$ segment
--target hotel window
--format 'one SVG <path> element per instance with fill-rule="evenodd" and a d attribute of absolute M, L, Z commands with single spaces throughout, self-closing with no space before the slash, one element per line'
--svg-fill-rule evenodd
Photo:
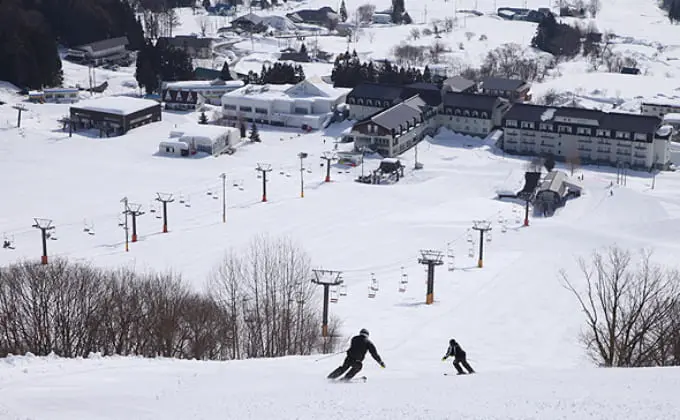
<path fill-rule="evenodd" d="M 540 127 L 541 130 L 548 131 L 553 131 L 553 127 L 552 124 L 545 123 L 541 123 L 539 127 Z"/>
<path fill-rule="evenodd" d="M 464 110 L 463 112 L 463 116 L 469 117 L 470 116 L 470 112 L 468 110 Z"/>
<path fill-rule="evenodd" d="M 581 135 L 585 135 L 590 136 L 591 134 L 591 129 L 586 127 L 577 127 L 577 134 Z"/>
<path fill-rule="evenodd" d="M 478 111 L 473 111 L 472 113 L 472 117 L 478 118 L 479 116 L 479 115 Z"/>
<path fill-rule="evenodd" d="M 522 121 L 521 124 L 521 128 L 524 129 L 533 129 L 534 127 L 534 123 L 532 122 Z"/>
<path fill-rule="evenodd" d="M 236 105 L 228 104 L 224 104 L 223 107 L 224 109 L 229 110 L 236 110 L 237 108 L 237 106 Z"/>
<path fill-rule="evenodd" d="M 634 139 L 637 141 L 646 141 L 647 139 L 647 135 L 642 133 L 635 133 L 634 135 Z"/>
<path fill-rule="evenodd" d="M 268 112 L 268 110 L 264 108 L 255 108 L 255 112 L 261 114 L 267 114 Z"/>
<path fill-rule="evenodd" d="M 455 115 L 461 115 L 461 110 L 459 109 L 455 109 L 455 112 L 454 110 Z"/>
<path fill-rule="evenodd" d="M 239 107 L 240 111 L 247 112 L 252 112 L 252 107 L 248 106 L 241 106 Z"/>
<path fill-rule="evenodd" d="M 452 109 L 450 108 L 446 108 L 446 114 L 450 114 L 448 115 L 452 114 Z"/>
<path fill-rule="evenodd" d="M 488 113 L 484 112 L 481 113 L 481 118 L 488 119 Z"/>
<path fill-rule="evenodd" d="M 371 99 L 367 99 L 366 101 L 366 105 L 368 106 L 372 106 L 373 104 L 372 100 Z"/>
<path fill-rule="evenodd" d="M 570 126 L 559 125 L 558 128 L 558 132 L 561 133 L 565 133 L 569 134 L 573 131 L 572 130 Z"/>
<path fill-rule="evenodd" d="M 515 120 L 506 120 L 506 127 L 517 127 L 517 121 Z"/>
<path fill-rule="evenodd" d="M 361 98 L 360 97 L 357 101 L 358 106 L 359 105 L 363 105 L 364 104 L 364 100 Z"/>
<path fill-rule="evenodd" d="M 619 139 L 630 139 L 630 133 L 626 132 L 617 131 L 616 134 L 616 138 Z"/>

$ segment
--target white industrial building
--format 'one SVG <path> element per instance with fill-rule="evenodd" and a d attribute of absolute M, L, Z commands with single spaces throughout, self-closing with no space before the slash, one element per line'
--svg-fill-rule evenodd
<path fill-rule="evenodd" d="M 272 125 L 318 129 L 322 127 L 339 105 L 344 103 L 346 97 L 350 90 L 346 88 L 336 88 L 317 77 L 313 77 L 296 84 L 270 85 L 249 85 L 225 94 L 222 98 L 222 106 L 225 119 L 233 120 L 252 121 Z"/>
<path fill-rule="evenodd" d="M 206 153 L 214 156 L 230 151 L 228 150 L 240 141 L 240 133 L 237 128 L 203 124 L 185 124 L 170 131 L 170 139 L 159 143 L 159 153 L 164 154 L 186 156 L 195 154 L 199 152 Z"/>

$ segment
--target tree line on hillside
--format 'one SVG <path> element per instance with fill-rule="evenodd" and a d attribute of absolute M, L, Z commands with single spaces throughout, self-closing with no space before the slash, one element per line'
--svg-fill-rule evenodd
<path fill-rule="evenodd" d="M 332 351 L 334 340 L 320 338 L 320 314 L 315 287 L 310 281 L 310 262 L 308 256 L 290 241 L 283 239 L 273 240 L 261 237 L 254 240 L 245 253 L 228 253 L 210 276 L 207 293 L 194 292 L 178 275 L 153 273 L 140 274 L 128 269 L 107 270 L 59 259 L 43 265 L 25 261 L 0 268 L 0 355 L 32 353 L 38 355 L 56 354 L 63 357 L 86 357 L 93 352 L 108 355 L 128 355 L 219 360 L 308 354 L 318 351 Z M 331 331 L 338 326 L 334 321 Z"/>
<path fill-rule="evenodd" d="M 661 0 L 661 7 L 667 11 L 668 17 L 671 23 L 674 23 L 680 21 L 680 0 Z"/>
<path fill-rule="evenodd" d="M 59 0 L 43 0 L 38 2 L 30 0 L 0 0 L 0 75 L 0 79 L 8 81 L 20 87 L 36 88 L 59 85 L 62 80 L 61 65 L 57 45 L 71 47 L 107 38 L 127 35 L 132 49 L 138 48 L 145 42 L 142 27 L 129 3 L 121 0 L 77 0 L 66 2 Z"/>
<path fill-rule="evenodd" d="M 159 92 L 161 82 L 166 81 L 194 80 L 194 70 L 191 57 L 184 51 L 165 43 L 155 43 L 149 40 L 143 46 L 138 52 L 137 57 L 135 77 L 140 87 L 144 89 L 147 94 Z"/>
<path fill-rule="evenodd" d="M 301 65 L 296 65 L 285 62 L 276 62 L 272 65 L 268 66 L 263 64 L 260 73 L 249 71 L 248 75 L 244 78 L 244 83 L 259 84 L 295 84 L 305 80 L 306 77 L 303 69 Z"/>
<path fill-rule="evenodd" d="M 427 66 L 422 73 L 419 69 L 409 67 L 407 68 L 394 65 L 387 60 L 376 63 L 372 61 L 364 62 L 360 61 L 355 50 L 351 53 L 348 51 L 343 54 L 339 54 L 336 58 L 331 75 L 331 79 L 336 87 L 353 88 L 362 83 L 376 83 L 398 85 L 404 85 L 419 82 L 431 82 L 430 70 Z"/>

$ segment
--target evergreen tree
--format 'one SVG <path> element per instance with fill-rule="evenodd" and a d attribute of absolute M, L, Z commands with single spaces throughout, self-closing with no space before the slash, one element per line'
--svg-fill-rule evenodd
<path fill-rule="evenodd" d="M 204 125 L 208 124 L 208 119 L 204 111 L 202 111 L 199 118 L 198 124 L 200 124 Z"/>
<path fill-rule="evenodd" d="M 300 48 L 299 53 L 305 55 L 306 57 L 308 53 L 307 50 L 305 43 L 302 43 Z"/>
<path fill-rule="evenodd" d="M 156 57 L 156 49 L 149 41 L 139 50 L 137 57 L 135 77 L 139 86 L 145 89 L 146 94 L 151 94 L 159 88 L 158 84 L 159 82 L 158 78 L 159 74 L 157 70 L 160 66 L 159 58 Z"/>
<path fill-rule="evenodd" d="M 211 2 L 210 0 L 203 0 L 202 3 L 203 6 L 206 10 L 212 7 Z"/>
<path fill-rule="evenodd" d="M 261 142 L 258 129 L 254 121 L 251 126 L 251 130 L 250 133 L 249 138 L 251 142 Z"/>
<path fill-rule="evenodd" d="M 392 22 L 398 24 L 402 23 L 403 14 L 405 13 L 405 7 L 404 0 L 392 0 L 392 13 L 391 11 Z"/>
<path fill-rule="evenodd" d="M 668 10 L 668 15 L 669 19 L 672 23 L 677 22 L 680 18 L 680 0 L 672 0 Z"/>
<path fill-rule="evenodd" d="M 432 81 L 432 77 L 431 72 L 429 68 L 429 66 L 425 66 L 424 70 L 422 74 L 422 81 L 427 83 L 431 83 Z"/>
<path fill-rule="evenodd" d="M 246 136 L 246 126 L 244 121 L 242 120 L 241 119 L 239 129 L 240 127 L 240 132 L 241 138 L 245 138 Z"/>
<path fill-rule="evenodd" d="M 339 14 L 342 22 L 346 22 L 348 17 L 347 9 L 346 7 L 345 0 L 342 0 L 339 11 Z"/>
<path fill-rule="evenodd" d="M 221 70 L 220 79 L 224 81 L 228 81 L 233 80 L 232 76 L 231 75 L 229 66 L 227 61 L 225 61 Z"/>

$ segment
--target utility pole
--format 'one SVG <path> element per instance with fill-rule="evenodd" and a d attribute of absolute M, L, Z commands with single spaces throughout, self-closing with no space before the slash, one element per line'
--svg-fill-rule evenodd
<path fill-rule="evenodd" d="M 219 176 L 222 180 L 222 219 L 223 223 L 226 223 L 226 207 L 227 209 L 226 202 L 226 173 L 223 173 Z"/>
<path fill-rule="evenodd" d="M 339 277 L 343 273 L 339 271 L 315 269 L 313 271 L 314 277 L 311 281 L 315 284 L 320 285 L 324 287 L 323 306 L 322 335 L 324 337 L 328 337 L 328 317 L 329 295 L 329 290 L 330 286 L 336 286 L 342 284 L 343 280 Z"/>
<path fill-rule="evenodd" d="M 267 173 L 272 171 L 272 167 L 271 169 L 271 164 L 258 163 L 256 169 L 256 170 L 260 172 L 262 177 L 262 188 L 263 192 L 262 197 L 262 202 L 266 202 L 267 200 L 267 191 L 266 187 L 267 179 Z"/>
<path fill-rule="evenodd" d="M 127 211 L 132 217 L 132 242 L 137 242 L 137 225 L 136 221 L 138 216 L 145 214 L 142 210 L 141 212 L 142 205 L 138 204 L 128 203 L 127 206 Z"/>
<path fill-rule="evenodd" d="M 480 233 L 479 254 L 478 265 L 479 269 L 483 267 L 483 255 L 484 237 L 484 233 L 492 230 L 491 226 L 491 222 L 483 220 L 473 221 L 473 229 L 479 231 Z"/>
<path fill-rule="evenodd" d="M 304 159 L 308 158 L 308 153 L 304 152 L 301 152 L 297 155 L 300 160 L 300 176 L 301 188 L 300 197 L 304 199 Z"/>
<path fill-rule="evenodd" d="M 336 159 L 335 153 L 331 151 L 328 151 L 324 152 L 321 158 L 322 159 L 326 161 L 326 173 L 325 182 L 329 182 L 331 181 L 330 174 L 331 162 Z"/>
<path fill-rule="evenodd" d="M 418 260 L 419 264 L 427 265 L 427 285 L 426 304 L 432 304 L 434 301 L 434 272 L 435 267 L 443 264 L 443 252 L 432 250 L 420 250 L 421 256 Z"/>
<path fill-rule="evenodd" d="M 129 237 L 128 232 L 129 234 L 128 223 L 128 216 L 129 212 L 128 199 L 127 197 L 123 197 L 120 202 L 122 202 L 124 207 L 123 212 L 125 218 L 124 222 L 125 242 L 125 251 L 128 252 L 129 250 Z"/>
<path fill-rule="evenodd" d="M 365 148 L 363 145 L 360 149 L 361 155 L 361 177 L 362 181 L 364 177 L 364 162 L 365 152 Z"/>
<path fill-rule="evenodd" d="M 31 226 L 41 230 L 42 238 L 42 251 L 41 264 L 45 265 L 48 264 L 47 249 L 47 240 L 49 236 L 48 231 L 52 230 L 56 227 L 52 226 L 53 221 L 50 219 L 34 218 L 35 224 Z"/>
<path fill-rule="evenodd" d="M 168 233 L 167 226 L 167 204 L 173 202 L 174 202 L 173 194 L 169 193 L 157 193 L 156 201 L 162 202 L 163 208 L 163 228 L 162 233 Z"/>
<path fill-rule="evenodd" d="M 14 105 L 12 108 L 18 111 L 18 117 L 17 128 L 21 128 L 21 121 L 22 111 L 28 111 L 28 110 L 25 106 L 21 104 L 16 104 L 18 105 Z"/>

